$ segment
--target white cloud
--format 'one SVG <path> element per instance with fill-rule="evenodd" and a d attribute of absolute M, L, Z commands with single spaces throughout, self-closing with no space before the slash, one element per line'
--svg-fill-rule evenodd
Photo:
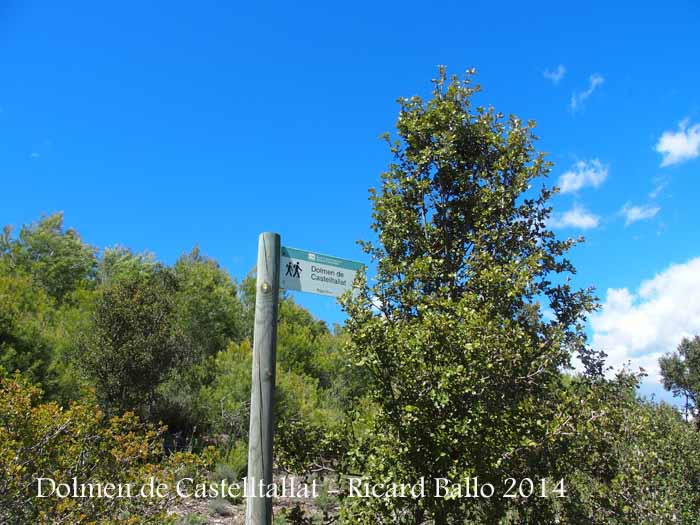
<path fill-rule="evenodd" d="M 33 159 L 41 157 L 39 156 L 41 155 L 37 152 L 33 152 L 28 156 Z"/>
<path fill-rule="evenodd" d="M 572 209 L 562 214 L 554 216 L 549 220 L 549 225 L 554 228 L 563 228 L 572 227 L 582 229 L 589 229 L 596 228 L 599 224 L 599 217 L 589 212 L 583 207 L 575 204 Z"/>
<path fill-rule="evenodd" d="M 661 356 L 676 349 L 682 338 L 700 334 L 700 256 L 685 263 L 672 265 L 651 279 L 642 282 L 637 291 L 633 293 L 626 288 L 608 289 L 606 299 L 601 311 L 591 316 L 591 325 L 593 333 L 592 346 L 608 354 L 608 363 L 617 371 L 630 361 L 633 368 L 643 367 L 649 375 L 649 381 L 660 383 L 658 360 Z"/>
<path fill-rule="evenodd" d="M 592 94 L 597 88 L 599 86 L 603 84 L 605 79 L 598 73 L 593 73 L 589 78 L 589 87 L 584 91 L 572 94 L 570 103 L 570 107 L 572 111 L 576 111 L 581 104 L 592 95 Z"/>
<path fill-rule="evenodd" d="M 590 161 L 579 161 L 566 172 L 561 175 L 557 184 L 562 193 L 568 193 L 576 191 L 586 186 L 598 187 L 604 182 L 608 175 L 608 165 L 603 165 L 597 158 Z"/>
<path fill-rule="evenodd" d="M 652 218 L 660 211 L 660 207 L 651 205 L 645 205 L 633 206 L 628 203 L 621 208 L 620 212 L 625 218 L 625 227 L 635 222 Z"/>
<path fill-rule="evenodd" d="M 566 68 L 561 64 L 553 71 L 545 70 L 543 74 L 544 78 L 551 81 L 555 86 L 562 80 L 566 73 Z"/>
<path fill-rule="evenodd" d="M 679 124 L 678 131 L 667 131 L 663 133 L 656 145 L 656 151 L 664 155 L 660 166 L 664 167 L 694 159 L 700 156 L 700 124 L 696 124 L 688 128 L 689 120 L 685 119 Z"/>

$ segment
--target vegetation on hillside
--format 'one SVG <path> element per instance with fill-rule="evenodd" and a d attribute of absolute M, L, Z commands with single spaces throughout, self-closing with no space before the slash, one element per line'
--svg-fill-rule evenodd
<path fill-rule="evenodd" d="M 585 335 L 586 316 L 597 307 L 592 289 L 573 288 L 570 278 L 576 271 L 566 254 L 580 239 L 560 239 L 548 228 L 549 198 L 557 191 L 543 183 L 551 166 L 535 146 L 534 124 L 473 104 L 479 89 L 472 76 L 448 78 L 442 69 L 429 99 L 401 99 L 396 138 L 386 137 L 394 159 L 372 194 L 374 241 L 362 243 L 372 262 L 373 281 L 360 274 L 356 292 L 341 300 L 349 319 L 344 326 L 328 327 L 284 294 L 281 298 L 278 333 L 276 462 L 279 470 L 334 478 L 341 490 L 339 512 L 325 510 L 325 520 L 353 524 L 563 523 L 576 524 L 698 523 L 700 512 L 700 433 L 696 427 L 700 370 L 700 338 L 688 339 L 660 362 L 666 386 L 685 401 L 686 412 L 638 398 L 636 390 L 642 376 L 629 371 L 606 376 L 603 349 L 590 348 Z M 255 276 L 235 282 L 219 264 L 195 248 L 170 265 L 120 246 L 100 249 L 85 242 L 57 213 L 0 235 L 0 523 L 163 523 L 173 499 L 117 499 L 37 498 L 38 478 L 123 483 L 208 475 L 210 480 L 240 481 L 246 471 Z M 386 486 L 428 480 L 426 498 L 351 498 L 349 478 Z M 494 497 L 436 497 L 435 477 L 494 485 Z M 298 508 L 286 516 L 301 524 L 310 522 Z M 578 359 L 584 372 L 572 371 Z"/>

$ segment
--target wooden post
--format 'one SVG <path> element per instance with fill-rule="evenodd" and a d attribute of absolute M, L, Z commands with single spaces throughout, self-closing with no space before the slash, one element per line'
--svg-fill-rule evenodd
<path fill-rule="evenodd" d="M 275 382 L 277 323 L 279 295 L 280 235 L 276 233 L 265 232 L 259 235 L 254 329 L 249 442 L 247 489 L 246 525 L 272 525 L 272 499 L 264 497 L 267 488 L 273 481 L 272 463 L 274 426 L 273 409 Z M 260 479 L 263 483 L 263 497 L 260 497 Z"/>

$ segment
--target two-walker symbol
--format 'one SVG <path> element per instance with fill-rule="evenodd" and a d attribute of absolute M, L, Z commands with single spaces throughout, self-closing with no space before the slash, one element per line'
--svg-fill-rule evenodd
<path fill-rule="evenodd" d="M 293 265 L 290 260 L 286 265 L 286 270 L 285 277 L 289 276 L 292 277 L 300 278 L 300 274 L 302 270 L 299 262 L 298 261 Z"/>
<path fill-rule="evenodd" d="M 364 266 L 358 262 L 281 246 L 279 234 L 267 232 L 259 235 L 253 350 L 248 467 L 247 485 L 255 488 L 248 494 L 246 512 L 246 525 L 270 525 L 272 521 L 272 500 L 267 494 L 269 486 L 273 484 L 273 445 L 274 425 L 273 410 L 275 383 L 277 326 L 279 294 L 280 288 L 293 291 L 301 291 L 334 297 L 338 297 L 352 288 L 356 273 Z"/>

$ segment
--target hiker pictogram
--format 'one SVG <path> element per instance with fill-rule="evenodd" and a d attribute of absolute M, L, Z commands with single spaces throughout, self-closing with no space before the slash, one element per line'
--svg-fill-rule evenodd
<path fill-rule="evenodd" d="M 303 271 L 298 261 L 294 265 L 290 260 L 286 266 L 286 271 L 285 276 L 289 276 L 299 278 L 301 277 L 301 272 Z"/>

